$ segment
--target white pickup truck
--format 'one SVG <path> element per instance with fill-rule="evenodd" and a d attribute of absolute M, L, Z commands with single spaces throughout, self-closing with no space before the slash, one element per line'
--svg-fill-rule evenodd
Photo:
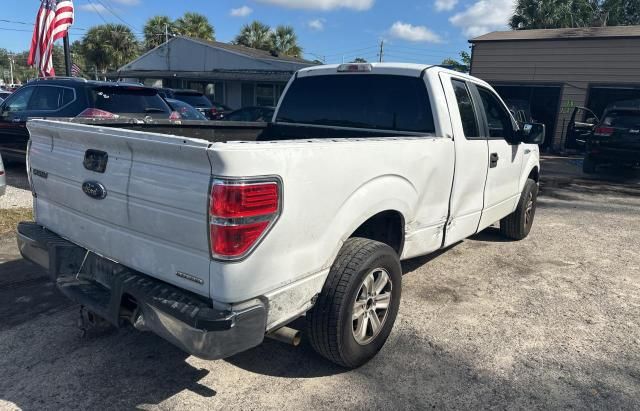
<path fill-rule="evenodd" d="M 17 240 L 23 256 L 47 269 L 65 295 L 117 326 L 129 321 L 137 328 L 152 331 L 190 353 L 204 359 L 220 359 L 260 344 L 266 335 L 276 335 L 295 319 L 306 316 L 308 339 L 318 353 L 343 367 L 357 367 L 376 355 L 388 338 L 400 306 L 402 273 L 400 261 L 440 250 L 499 222 L 501 233 L 515 241 L 527 237 L 534 219 L 540 169 L 538 144 L 543 140 L 544 126 L 537 124 L 518 125 L 498 95 L 482 80 L 435 66 L 400 64 L 348 64 L 312 67 L 299 71 L 287 85 L 270 126 L 249 141 L 214 141 L 56 121 L 34 120 L 27 124 L 31 137 L 27 163 L 34 200 L 35 223 L 20 223 Z"/>

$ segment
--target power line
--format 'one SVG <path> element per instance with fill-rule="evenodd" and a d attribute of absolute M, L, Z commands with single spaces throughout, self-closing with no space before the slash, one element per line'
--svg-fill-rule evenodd
<path fill-rule="evenodd" d="M 95 0 L 97 1 L 114 16 L 124 24 L 134 31 L 136 31 L 136 29 L 117 14 L 111 7 L 106 4 L 101 0 Z"/>

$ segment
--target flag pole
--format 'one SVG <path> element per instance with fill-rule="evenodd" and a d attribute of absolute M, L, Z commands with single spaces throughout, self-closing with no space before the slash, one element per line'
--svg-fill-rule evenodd
<path fill-rule="evenodd" d="M 67 31 L 67 33 L 63 39 L 64 52 L 65 66 L 66 74 L 67 78 L 72 76 L 71 65 L 72 64 L 71 59 L 70 49 L 69 42 L 69 36 Z"/>

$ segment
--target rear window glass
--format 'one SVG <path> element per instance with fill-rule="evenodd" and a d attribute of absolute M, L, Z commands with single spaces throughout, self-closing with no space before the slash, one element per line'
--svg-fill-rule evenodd
<path fill-rule="evenodd" d="M 426 88 L 423 79 L 401 76 L 363 74 L 302 77 L 295 80 L 286 93 L 277 116 L 278 122 L 360 128 L 431 133 L 435 132 L 433 116 Z"/>
<path fill-rule="evenodd" d="M 90 95 L 93 103 L 93 107 L 113 113 L 138 113 L 142 114 L 165 113 L 170 113 L 170 109 L 164 101 L 155 90 L 131 87 L 99 87 L 91 90 Z"/>
<path fill-rule="evenodd" d="M 183 101 L 195 107 L 211 107 L 211 103 L 204 95 L 186 94 L 175 93 L 175 98 L 179 100 Z"/>
<path fill-rule="evenodd" d="M 640 111 L 636 112 L 632 111 L 611 111 L 605 115 L 605 117 L 603 120 L 603 125 L 612 127 L 621 128 L 636 128 L 640 127 Z"/>

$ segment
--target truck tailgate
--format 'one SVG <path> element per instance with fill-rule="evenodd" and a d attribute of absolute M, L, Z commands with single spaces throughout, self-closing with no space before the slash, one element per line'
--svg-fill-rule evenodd
<path fill-rule="evenodd" d="M 89 250 L 146 274 L 206 296 L 209 296 L 209 273 L 210 259 L 207 218 L 208 196 L 211 168 L 207 153 L 208 141 L 118 129 L 33 119 L 28 124 L 31 140 L 29 162 L 32 172 L 32 187 L 36 195 L 35 201 L 36 221 L 52 231 Z M 97 159 L 107 157 L 106 169 L 102 172 L 96 167 L 85 163 L 88 149 Z"/>

